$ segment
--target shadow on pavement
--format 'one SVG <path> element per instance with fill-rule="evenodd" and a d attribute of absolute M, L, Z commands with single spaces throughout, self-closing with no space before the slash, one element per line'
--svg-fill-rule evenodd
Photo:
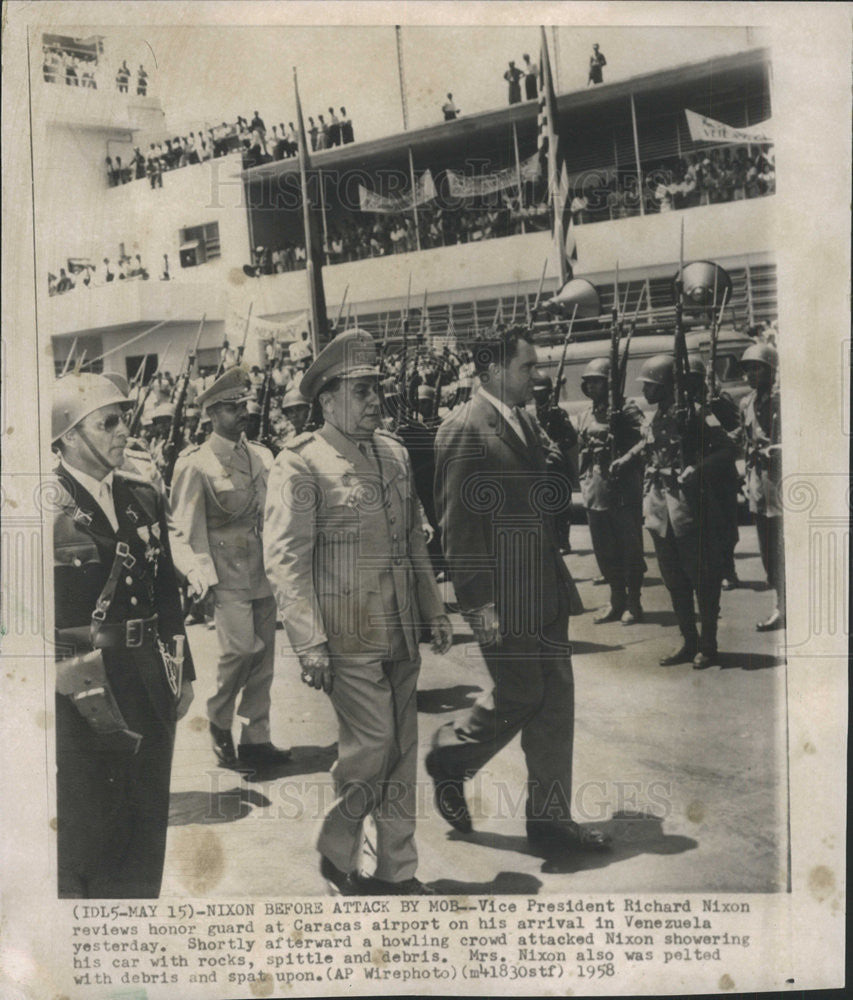
<path fill-rule="evenodd" d="M 543 863 L 542 872 L 566 874 L 579 871 L 599 869 L 646 854 L 661 855 L 674 855 L 698 848 L 698 841 L 686 836 L 664 834 L 662 818 L 652 814 L 621 812 L 613 815 L 610 820 L 597 826 L 612 837 L 612 850 L 606 853 L 581 853 L 548 859 Z"/>
<path fill-rule="evenodd" d="M 741 669 L 745 671 L 753 671 L 778 667 L 785 664 L 785 656 L 760 653 L 721 653 L 718 655 L 720 668 L 724 670 L 729 669 Z"/>
<path fill-rule="evenodd" d="M 292 746 L 292 759 L 288 762 L 276 765 L 257 768 L 253 771 L 243 772 L 243 778 L 249 782 L 262 782 L 295 776 L 329 771 L 337 758 L 337 741 L 325 747 L 320 747 L 315 745 L 299 746 Z"/>
<path fill-rule="evenodd" d="M 419 713 L 437 714 L 469 707 L 482 691 L 482 687 L 471 685 L 457 685 L 447 688 L 426 689 L 417 692 L 417 709 Z"/>
<path fill-rule="evenodd" d="M 180 826 L 194 824 L 218 824 L 236 821 L 247 817 L 252 811 L 253 807 L 266 807 L 272 804 L 268 798 L 256 791 L 239 786 L 223 791 L 194 791 L 173 793 L 170 797 L 169 826 Z"/>
<path fill-rule="evenodd" d="M 583 640 L 573 639 L 570 632 L 570 643 L 572 651 L 572 655 L 587 654 L 592 654 L 600 652 L 611 652 L 624 649 L 624 646 L 617 642 L 605 643 L 590 642 Z M 599 626 L 603 630 L 607 626 Z M 602 631 L 602 635 L 606 633 Z M 618 623 L 615 623 L 619 628 Z"/>
<path fill-rule="evenodd" d="M 535 895 L 542 886 L 541 880 L 527 873 L 500 871 L 491 882 L 467 882 L 450 879 L 440 879 L 431 881 L 430 885 L 441 895 L 487 895 L 498 894 L 521 895 Z"/>

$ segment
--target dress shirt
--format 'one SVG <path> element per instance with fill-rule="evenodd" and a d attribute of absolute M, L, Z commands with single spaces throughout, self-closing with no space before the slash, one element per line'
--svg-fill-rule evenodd
<path fill-rule="evenodd" d="M 116 514 L 112 490 L 114 473 L 112 469 L 103 479 L 99 480 L 70 465 L 61 458 L 60 462 L 63 467 L 78 483 L 92 495 L 107 517 L 114 531 L 118 531 L 119 524 Z"/>
<path fill-rule="evenodd" d="M 524 431 L 519 414 L 515 408 L 509 406 L 504 402 L 489 392 L 487 388 L 483 387 L 481 391 L 516 434 L 526 447 L 528 446 L 528 439 Z"/>

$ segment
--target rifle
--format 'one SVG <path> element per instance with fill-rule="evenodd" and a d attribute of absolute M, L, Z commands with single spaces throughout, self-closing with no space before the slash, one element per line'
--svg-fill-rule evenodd
<path fill-rule="evenodd" d="M 268 359 L 262 386 L 260 426 L 258 436 L 259 442 L 269 447 L 269 418 L 272 396 L 272 377 L 273 369 L 280 359 L 281 345 L 277 343 L 275 351 L 272 357 Z"/>
<path fill-rule="evenodd" d="M 333 329 L 336 333 L 339 327 L 345 303 L 346 303 L 349 285 L 347 283 L 339 308 Z"/>
<path fill-rule="evenodd" d="M 679 454 L 680 472 L 686 468 L 686 438 L 688 427 L 687 378 L 689 367 L 683 319 L 683 278 L 684 256 L 684 223 L 682 219 L 679 267 L 675 282 L 675 297 L 674 370 L 676 417 L 679 434 Z"/>
<path fill-rule="evenodd" d="M 537 310 L 538 310 L 547 269 L 548 260 L 546 256 L 536 296 L 533 307 L 528 317 L 528 326 L 532 329 L 533 324 Z"/>
<path fill-rule="evenodd" d="M 163 446 L 162 457 L 164 465 L 163 478 L 167 487 L 170 485 L 175 463 L 178 455 L 179 443 L 183 428 L 183 414 L 191 372 L 194 365 L 206 317 L 205 313 L 200 322 L 196 338 L 192 349 L 187 356 L 185 365 L 179 377 L 181 384 L 180 389 L 177 393 L 174 405 L 175 408 L 169 433 Z"/>
<path fill-rule="evenodd" d="M 621 336 L 621 327 L 619 311 L 619 299 L 618 282 L 619 266 L 617 260 L 616 269 L 616 277 L 614 283 L 614 296 L 611 314 L 610 347 L 610 358 L 608 384 L 608 433 L 610 448 L 610 462 L 614 461 L 618 456 L 616 437 L 616 431 L 622 407 L 620 388 L 620 364 L 619 343 Z"/>
<path fill-rule="evenodd" d="M 250 303 L 245 329 L 242 342 L 238 349 L 236 365 L 241 364 L 249 332 L 251 316 L 253 307 L 253 303 Z"/>
<path fill-rule="evenodd" d="M 726 306 L 730 288 L 726 287 L 723 294 L 722 302 L 719 314 L 712 314 L 712 320 L 709 364 L 710 368 L 709 379 L 709 395 L 712 400 L 717 396 L 717 377 L 716 366 L 718 334 L 724 310 Z M 716 270 L 715 273 L 715 282 L 714 305 L 716 305 Z"/>
<path fill-rule="evenodd" d="M 75 336 L 68 354 L 65 361 L 60 377 L 62 377 L 66 375 L 77 346 L 78 338 Z"/>
<path fill-rule="evenodd" d="M 390 311 L 386 315 L 385 327 L 382 340 L 379 351 L 378 364 L 380 370 L 383 374 L 385 373 L 386 355 L 387 350 L 390 324 Z"/>
<path fill-rule="evenodd" d="M 407 292 L 406 309 L 401 321 L 402 342 L 400 375 L 401 383 L 401 404 L 398 410 L 398 419 L 396 426 L 400 423 L 408 412 L 410 406 L 408 378 L 406 368 L 407 362 L 408 340 L 409 314 L 411 287 L 411 275 L 410 273 Z"/>
<path fill-rule="evenodd" d="M 550 407 L 552 409 L 559 405 L 559 399 L 567 357 L 567 350 L 569 345 L 572 341 L 572 330 L 578 306 L 578 304 L 574 303 L 572 315 L 568 327 L 567 333 L 564 341 L 561 359 L 557 370 Z"/>
<path fill-rule="evenodd" d="M 625 343 L 619 366 L 619 392 L 622 403 L 624 406 L 627 372 L 627 366 L 629 358 L 630 343 L 636 329 L 637 319 L 642 301 L 645 294 L 645 284 L 641 290 L 628 332 Z"/>
<path fill-rule="evenodd" d="M 172 340 L 167 345 L 167 346 L 157 367 L 146 387 L 144 394 L 141 394 L 136 404 L 129 426 L 129 436 L 134 437 L 138 432 L 139 426 L 144 408 L 155 382 L 158 377 L 164 362 L 171 348 Z"/>

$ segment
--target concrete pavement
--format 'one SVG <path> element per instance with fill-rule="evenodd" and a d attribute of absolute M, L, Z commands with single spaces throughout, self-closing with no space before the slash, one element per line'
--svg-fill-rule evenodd
<path fill-rule="evenodd" d="M 785 891 L 787 875 L 787 791 L 784 633 L 757 634 L 753 626 L 772 610 L 773 592 L 765 592 L 754 527 L 743 527 L 736 557 L 743 588 L 723 593 L 720 631 L 721 665 L 699 672 L 689 664 L 662 669 L 657 659 L 679 641 L 675 621 L 646 533 L 648 572 L 642 598 L 647 617 L 644 625 L 593 625 L 592 612 L 607 602 L 606 588 L 591 583 L 597 572 L 586 526 L 572 527 L 573 554 L 567 558 L 588 612 L 570 622 L 576 685 L 574 805 L 576 820 L 607 829 L 614 838 L 614 852 L 555 866 L 528 852 L 524 831 L 524 762 L 518 737 L 465 787 L 476 830 L 467 838 L 452 831 L 437 814 L 423 762 L 434 729 L 476 698 L 490 682 L 472 635 L 460 616 L 454 616 L 455 644 L 446 658 L 437 657 L 424 645 L 418 698 L 421 754 L 419 773 L 418 876 L 451 893 L 738 892 Z M 248 780 L 215 766 L 205 719 L 205 701 L 212 691 L 217 653 L 215 633 L 198 624 L 188 631 L 199 677 L 194 704 L 178 729 L 163 895 L 230 898 L 323 895 L 314 843 L 322 809 L 332 796 L 329 769 L 335 758 L 336 721 L 326 696 L 301 684 L 295 660 L 278 665 L 273 690 L 272 730 L 275 743 L 293 748 L 293 761 L 267 780 Z M 286 648 L 284 631 L 276 639 Z"/>

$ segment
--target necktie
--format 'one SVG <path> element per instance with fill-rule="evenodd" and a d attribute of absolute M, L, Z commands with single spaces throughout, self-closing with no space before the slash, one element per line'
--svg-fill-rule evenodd
<path fill-rule="evenodd" d="M 107 517 L 114 531 L 118 531 L 118 520 L 115 512 L 115 508 L 110 485 L 108 482 L 102 482 L 100 492 L 98 499 L 99 503 Z"/>

